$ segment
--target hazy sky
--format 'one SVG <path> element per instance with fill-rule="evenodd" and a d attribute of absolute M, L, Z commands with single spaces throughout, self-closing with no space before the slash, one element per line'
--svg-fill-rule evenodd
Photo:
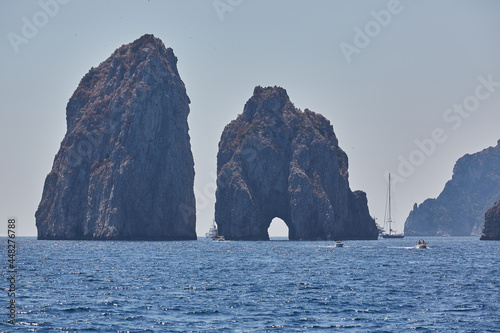
<path fill-rule="evenodd" d="M 82 77 L 112 54 L 115 49 L 148 33 L 160 38 L 178 57 L 178 68 L 191 100 L 189 121 L 192 150 L 195 158 L 198 236 L 203 236 L 208 229 L 214 214 L 217 145 L 224 127 L 240 113 L 256 85 L 277 85 L 286 89 L 293 103 L 301 109 L 308 108 L 323 115 L 331 121 L 341 147 L 349 156 L 350 188 L 367 191 L 370 213 L 382 221 L 384 217 L 387 172 L 391 172 L 399 182 L 395 184 L 397 230 L 402 231 L 404 222 L 413 204 L 438 195 L 451 175 L 455 160 L 467 153 L 473 153 L 495 144 L 500 137 L 500 41 L 500 1 L 438 0 L 365 1 L 291 0 L 107 1 L 69 0 L 12 1 L 0 0 L 0 93 L 0 156 L 0 235 L 6 235 L 8 217 L 18 217 L 18 235 L 36 235 L 34 214 L 40 201 L 45 177 L 51 169 L 53 160 L 66 131 L 65 106 Z M 272 222 L 273 235 L 286 234 L 286 226 Z"/>

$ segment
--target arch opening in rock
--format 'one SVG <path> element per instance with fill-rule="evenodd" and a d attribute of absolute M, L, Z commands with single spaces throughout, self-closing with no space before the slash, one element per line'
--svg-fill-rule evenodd
<path fill-rule="evenodd" d="M 288 240 L 377 239 L 378 234 L 375 222 L 369 214 L 366 193 L 359 191 L 351 192 L 348 181 L 348 161 L 346 153 L 340 148 L 331 123 L 321 115 L 307 109 L 303 111 L 296 109 L 283 88 L 275 87 L 256 87 L 253 95 L 245 105 L 243 113 L 226 126 L 221 136 L 217 158 L 217 182 L 215 216 L 221 233 L 227 240 L 268 240 L 270 226 L 274 218 L 281 218 L 288 227 Z"/>
<path fill-rule="evenodd" d="M 285 222 L 281 219 L 277 217 L 275 217 L 271 222 L 267 230 L 269 238 L 270 240 L 277 239 L 281 240 L 284 239 L 289 239 L 289 228 Z"/>

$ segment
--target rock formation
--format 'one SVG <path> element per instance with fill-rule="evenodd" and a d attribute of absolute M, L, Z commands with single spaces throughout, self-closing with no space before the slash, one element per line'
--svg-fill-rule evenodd
<path fill-rule="evenodd" d="M 440 195 L 435 199 L 428 199 L 418 206 L 415 204 L 405 223 L 405 234 L 409 236 L 468 236 L 472 235 L 479 236 L 483 228 L 485 212 L 500 198 L 500 140 L 496 146 L 488 148 L 480 152 L 471 155 L 467 154 L 458 160 L 454 167 L 452 179 L 448 181 Z"/>
<path fill-rule="evenodd" d="M 194 165 L 188 132 L 189 99 L 177 69 L 177 60 L 171 48 L 166 48 L 160 40 L 151 35 L 145 35 L 132 43 L 120 47 L 105 61 L 85 75 L 68 103 L 66 111 L 67 132 L 55 157 L 52 170 L 46 178 L 42 198 L 36 213 L 36 223 L 38 230 L 38 239 L 156 240 L 181 240 L 196 239 L 195 228 Z"/>
<path fill-rule="evenodd" d="M 277 87 L 256 87 L 253 95 L 245 105 L 243 113 L 226 126 L 221 137 L 217 159 L 217 184 L 215 214 L 220 234 L 231 240 L 269 240 L 267 229 L 273 218 L 279 217 L 289 226 L 289 240 L 377 239 L 378 233 L 375 222 L 369 214 L 365 192 L 351 192 L 348 182 L 348 157 L 340 148 L 330 122 L 322 116 L 307 109 L 303 112 L 295 108 L 284 89 Z"/>
<path fill-rule="evenodd" d="M 500 200 L 495 203 L 495 205 L 488 210 L 485 215 L 485 220 L 482 235 L 480 239 L 483 240 L 500 240 Z"/>

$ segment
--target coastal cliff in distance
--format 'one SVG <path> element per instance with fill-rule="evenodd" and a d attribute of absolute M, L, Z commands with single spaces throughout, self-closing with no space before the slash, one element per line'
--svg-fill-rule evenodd
<path fill-rule="evenodd" d="M 219 234 L 230 240 L 269 240 L 268 229 L 274 217 L 281 218 L 289 228 L 289 240 L 377 239 L 378 233 L 375 222 L 369 214 L 365 192 L 351 192 L 348 182 L 348 157 L 338 145 L 338 140 L 329 121 L 321 115 L 307 109 L 303 112 L 295 108 L 284 89 L 277 87 L 256 87 L 252 96 L 245 105 L 243 113 L 226 126 L 221 137 L 217 159 L 217 185 L 215 211 L 215 218 L 219 228 Z"/>
<path fill-rule="evenodd" d="M 500 240 L 500 200 L 499 200 L 486 212 L 484 226 L 482 235 L 480 239 L 483 240 Z"/>
<path fill-rule="evenodd" d="M 483 229 L 485 212 L 500 198 L 500 139 L 497 146 L 488 148 L 474 154 L 468 154 L 459 159 L 454 167 L 452 179 L 448 181 L 440 195 L 435 199 L 428 199 L 418 206 L 415 204 L 405 223 L 405 234 L 409 236 L 480 236 Z"/>
<path fill-rule="evenodd" d="M 35 215 L 39 239 L 148 240 L 185 240 L 196 239 L 195 226 L 194 167 L 187 122 L 190 101 L 177 69 L 177 59 L 171 49 L 164 46 L 161 40 L 151 35 L 145 35 L 132 43 L 120 47 L 105 61 L 85 75 L 68 103 L 66 110 L 67 132 L 55 157 L 52 169 L 46 178 L 41 201 Z"/>

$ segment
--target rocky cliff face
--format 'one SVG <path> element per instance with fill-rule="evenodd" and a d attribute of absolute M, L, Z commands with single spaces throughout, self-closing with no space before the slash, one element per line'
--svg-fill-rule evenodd
<path fill-rule="evenodd" d="M 488 148 L 480 152 L 471 155 L 467 154 L 458 160 L 454 168 L 452 179 L 448 181 L 442 193 L 435 199 L 428 199 L 418 206 L 415 204 L 405 223 L 405 234 L 411 236 L 461 236 L 480 235 L 483 227 L 485 213 L 500 197 L 500 140 L 497 146 Z"/>
<path fill-rule="evenodd" d="M 485 219 L 484 226 L 481 238 L 481 240 L 500 240 L 500 200 L 495 203 L 495 205 L 488 210 L 485 215 Z"/>
<path fill-rule="evenodd" d="M 268 240 L 268 228 L 273 218 L 280 217 L 289 228 L 289 240 L 377 239 L 378 233 L 374 220 L 369 215 L 366 196 L 364 192 L 350 190 L 348 182 L 348 156 L 341 150 L 329 121 L 322 116 L 307 109 L 303 112 L 295 108 L 284 89 L 276 87 L 256 87 L 253 95 L 245 105 L 243 113 L 226 126 L 221 137 L 217 159 L 217 184 L 215 214 L 220 234 L 232 240 Z"/>
<path fill-rule="evenodd" d="M 85 75 L 68 103 L 66 111 L 67 131 L 55 158 L 52 170 L 46 178 L 42 198 L 36 213 L 36 223 L 38 230 L 38 239 L 171 240 L 196 239 L 195 229 L 194 164 L 190 146 L 187 120 L 190 102 L 176 66 L 177 60 L 171 48 L 166 49 L 161 41 L 151 35 L 146 35 L 130 44 L 120 47 L 105 61 Z"/>

